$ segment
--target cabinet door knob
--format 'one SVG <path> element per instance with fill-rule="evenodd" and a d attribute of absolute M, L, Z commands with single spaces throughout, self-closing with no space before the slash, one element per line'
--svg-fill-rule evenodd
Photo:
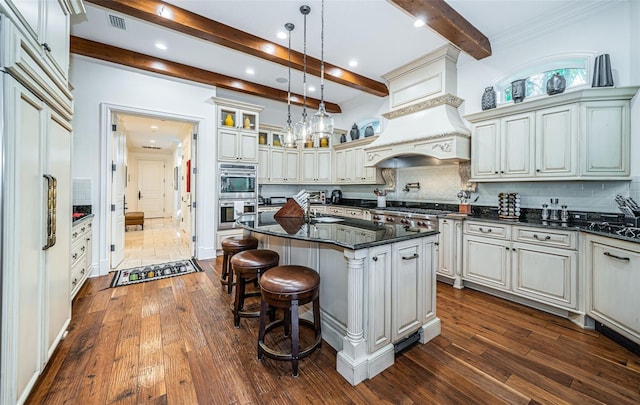
<path fill-rule="evenodd" d="M 536 169 L 536 172 L 540 172 L 540 169 Z"/>
<path fill-rule="evenodd" d="M 43 43 L 41 44 L 45 51 L 50 52 L 51 52 L 51 48 L 50 47 L 47 43 Z"/>
<path fill-rule="evenodd" d="M 498 174 L 498 171 L 495 171 L 494 174 Z"/>
<path fill-rule="evenodd" d="M 375 257 L 372 257 L 372 260 L 376 262 L 378 261 L 378 257 L 377 256 L 373 256 Z"/>

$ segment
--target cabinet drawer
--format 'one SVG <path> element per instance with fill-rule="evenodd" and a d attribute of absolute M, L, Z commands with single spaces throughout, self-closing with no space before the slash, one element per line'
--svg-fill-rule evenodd
<path fill-rule="evenodd" d="M 364 211 L 363 211 L 359 209 L 348 208 L 344 209 L 344 215 L 350 217 L 364 219 Z"/>
<path fill-rule="evenodd" d="M 343 216 L 345 215 L 345 208 L 343 207 L 327 207 L 327 214 Z"/>
<path fill-rule="evenodd" d="M 78 242 L 78 243 L 72 245 L 71 254 L 71 264 L 72 266 L 82 258 L 84 257 L 85 253 L 86 253 L 87 247 L 86 243 L 82 242 Z"/>
<path fill-rule="evenodd" d="M 88 270 L 87 261 L 84 259 L 76 263 L 72 268 L 70 279 L 70 289 L 72 292 L 72 297 L 75 295 L 75 291 L 80 287 L 89 274 L 87 274 Z"/>
<path fill-rule="evenodd" d="M 88 221 L 77 225 L 74 225 L 72 228 L 71 243 L 74 243 L 75 241 L 83 239 L 87 233 L 88 234 L 92 229 L 92 221 Z"/>
<path fill-rule="evenodd" d="M 513 226 L 513 241 L 524 242 L 549 246 L 560 247 L 572 249 L 577 249 L 576 231 L 550 230 L 532 227 L 525 227 Z"/>
<path fill-rule="evenodd" d="M 511 238 L 511 225 L 506 225 L 494 223 L 486 223 L 480 222 L 466 221 L 464 224 L 464 234 L 473 235 L 477 235 L 491 238 L 507 240 Z"/>

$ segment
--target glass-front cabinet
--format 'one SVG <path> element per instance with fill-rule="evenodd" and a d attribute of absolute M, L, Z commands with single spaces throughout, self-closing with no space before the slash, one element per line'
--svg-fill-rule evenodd
<path fill-rule="evenodd" d="M 218 150 L 218 161 L 258 163 L 259 132 L 259 114 L 262 110 L 261 106 L 214 97 L 217 108 L 217 128 Z"/>

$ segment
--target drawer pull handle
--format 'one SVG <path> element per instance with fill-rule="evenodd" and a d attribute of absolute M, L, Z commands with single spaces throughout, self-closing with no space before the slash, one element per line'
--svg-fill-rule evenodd
<path fill-rule="evenodd" d="M 376 256 L 372 257 L 372 260 L 375 262 L 379 261 L 378 260 L 378 258 L 379 257 Z"/>
<path fill-rule="evenodd" d="M 490 228 L 487 230 L 486 230 L 481 227 L 479 228 L 480 232 L 487 233 L 491 233 L 492 231 L 492 229 Z"/>
<path fill-rule="evenodd" d="M 402 259 L 403 260 L 411 260 L 416 259 L 420 256 L 416 253 L 415 253 L 411 256 L 407 257 L 403 256 Z"/>
<path fill-rule="evenodd" d="M 533 237 L 538 240 L 541 240 L 537 234 L 533 234 Z M 542 240 L 549 240 L 552 238 L 548 235 Z"/>
<path fill-rule="evenodd" d="M 72 259 L 75 260 L 78 256 L 78 255 L 76 252 L 74 255 L 73 253 Z"/>
<path fill-rule="evenodd" d="M 84 246 L 82 246 L 81 249 L 82 252 L 84 252 L 86 247 Z"/>
<path fill-rule="evenodd" d="M 624 261 L 630 261 L 630 258 L 628 257 L 623 257 L 617 256 L 608 252 L 606 252 L 602 253 L 606 256 L 619 260 Z"/>

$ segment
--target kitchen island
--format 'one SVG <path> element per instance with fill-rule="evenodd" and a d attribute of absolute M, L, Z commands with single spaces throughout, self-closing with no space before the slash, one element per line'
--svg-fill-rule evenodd
<path fill-rule="evenodd" d="M 436 280 L 435 276 L 437 232 L 400 225 L 376 223 L 357 219 L 327 216 L 308 219 L 296 218 L 276 219 L 271 211 L 238 217 L 237 224 L 260 241 L 260 247 L 277 251 L 280 255 L 280 265 L 290 264 L 307 266 L 319 272 L 321 279 L 320 294 L 322 338 L 337 351 L 337 371 L 353 385 L 374 376 L 394 363 L 394 353 L 415 342 L 425 343 L 440 334 L 440 321 L 436 316 Z"/>

